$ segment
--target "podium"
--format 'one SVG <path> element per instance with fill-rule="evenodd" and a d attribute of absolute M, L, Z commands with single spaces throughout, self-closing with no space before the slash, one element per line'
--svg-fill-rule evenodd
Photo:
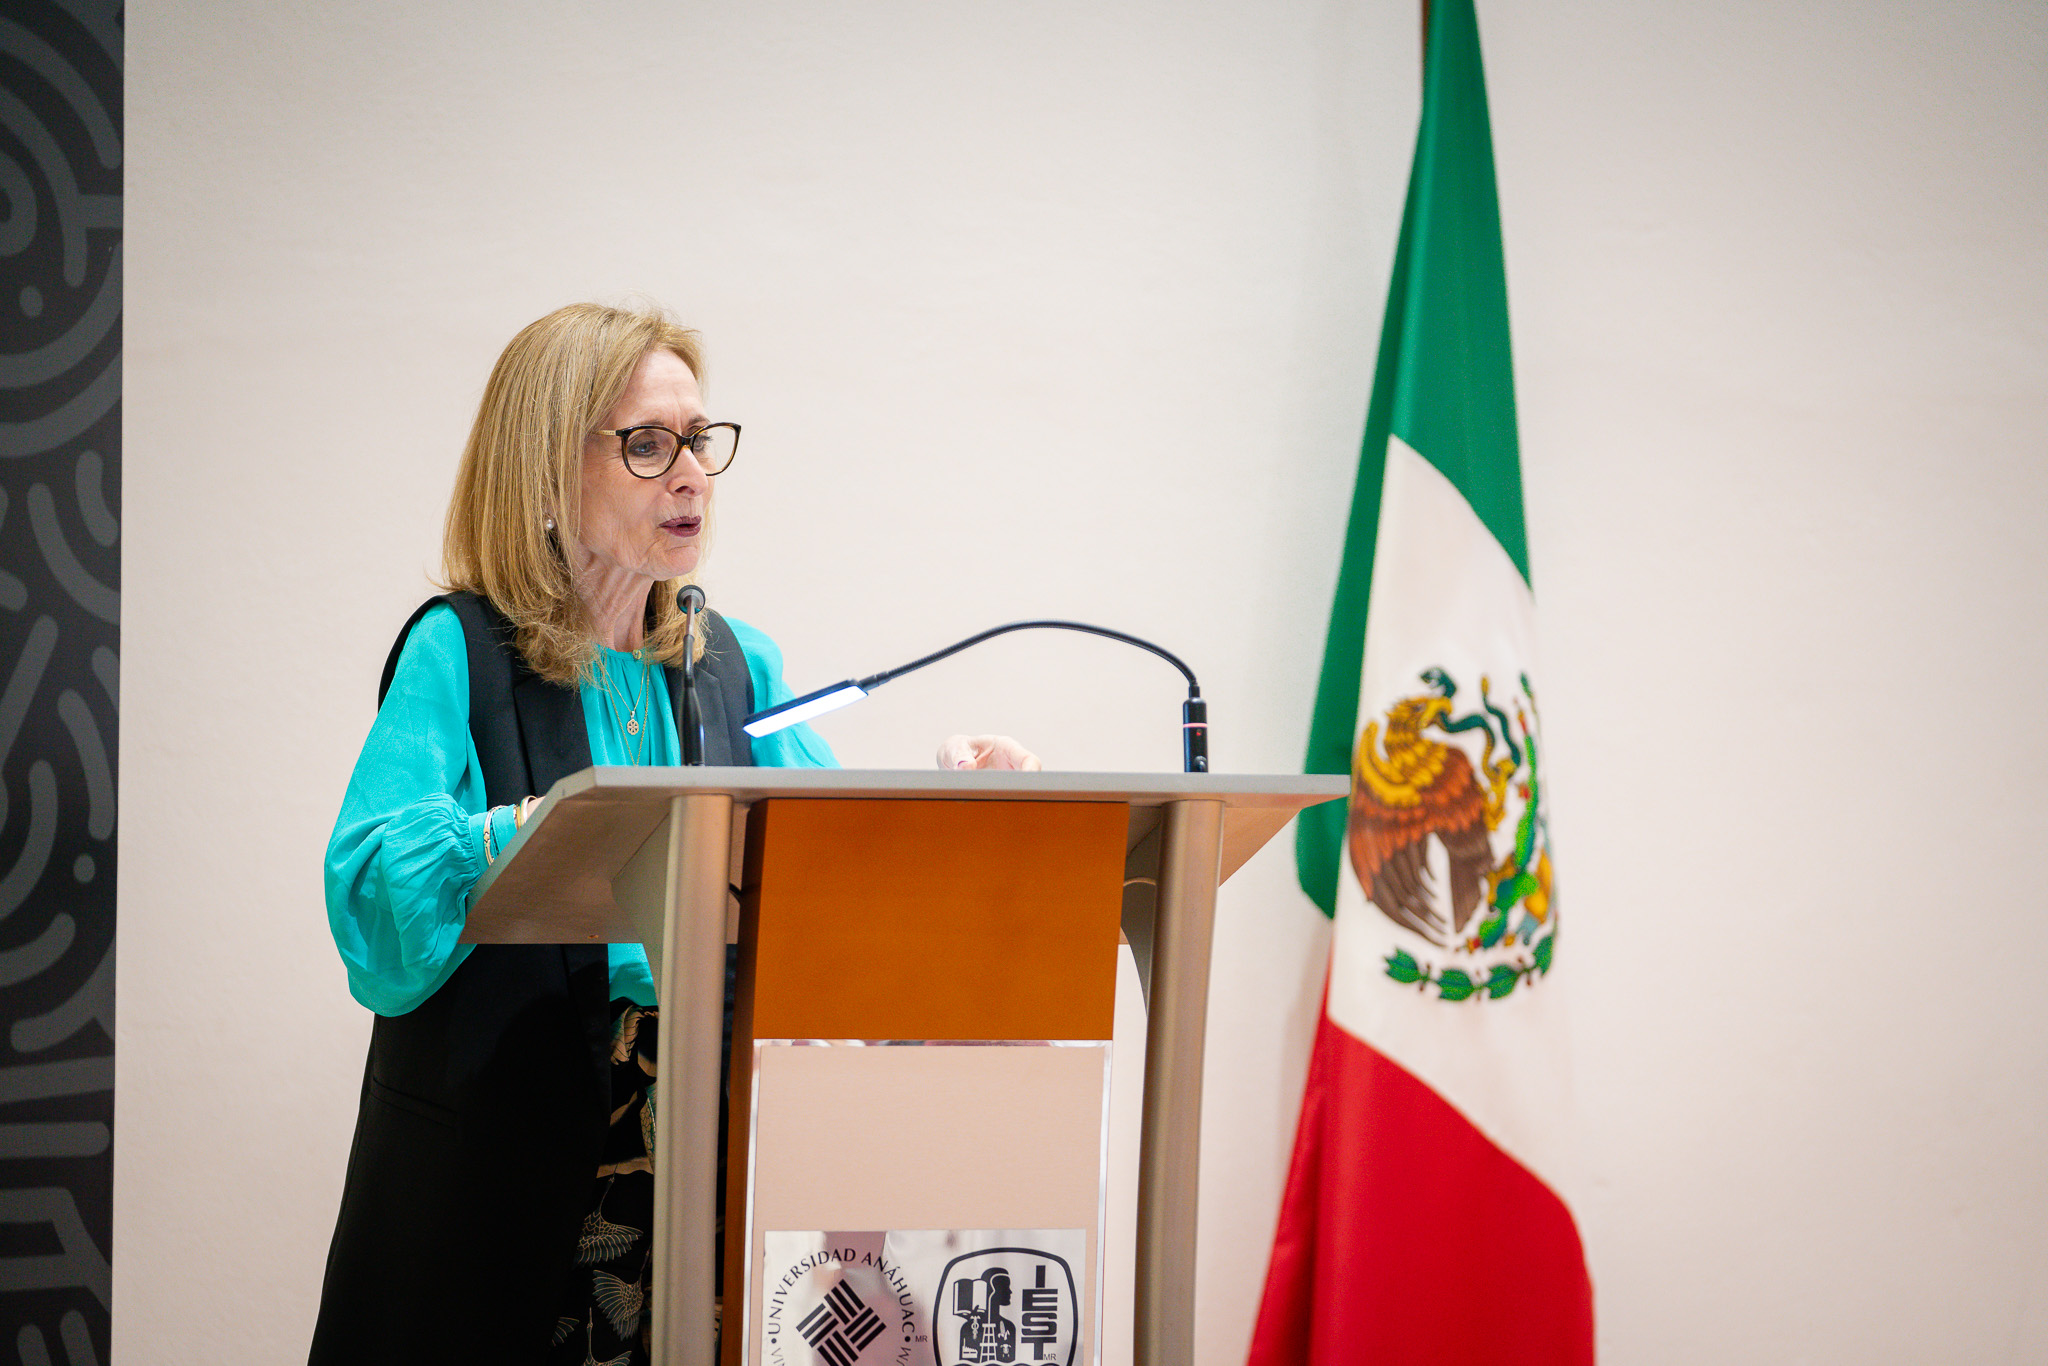
<path fill-rule="evenodd" d="M 1033 1362 L 1089 1366 L 1099 1359 L 1110 1053 L 1119 931 L 1131 945 L 1148 1011 L 1140 1149 L 1134 1360 L 1141 1366 L 1184 1366 L 1192 1360 L 1196 1195 L 1204 1036 L 1215 889 L 1304 807 L 1346 795 L 1344 777 L 595 767 L 558 782 L 476 887 L 464 942 L 645 944 L 662 1009 L 652 1155 L 657 1176 L 650 1336 L 655 1363 L 710 1366 L 720 1334 L 714 1299 L 720 1095 L 729 1080 L 722 1366 L 949 1366 Z M 722 1045 L 727 943 L 741 946 L 729 1078 Z"/>

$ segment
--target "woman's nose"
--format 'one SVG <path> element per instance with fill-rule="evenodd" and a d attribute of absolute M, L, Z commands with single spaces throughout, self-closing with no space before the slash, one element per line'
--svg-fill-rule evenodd
<path fill-rule="evenodd" d="M 710 477 L 689 447 L 685 446 L 678 454 L 677 459 L 670 471 L 670 484 L 672 492 L 690 491 L 701 495 L 707 490 Z"/>

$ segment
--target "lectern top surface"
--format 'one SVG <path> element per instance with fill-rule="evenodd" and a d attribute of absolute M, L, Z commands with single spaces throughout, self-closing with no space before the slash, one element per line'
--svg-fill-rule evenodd
<path fill-rule="evenodd" d="M 671 798 L 720 793 L 732 797 L 731 864 L 736 870 L 747 808 L 771 798 L 1106 802 L 1129 807 L 1128 848 L 1136 849 L 1160 827 L 1163 807 L 1182 801 L 1215 801 L 1225 807 L 1220 877 L 1227 878 L 1302 809 L 1347 795 L 1349 779 L 1343 775 L 1285 775 L 785 769 L 744 767 L 593 767 L 559 781 L 475 888 L 465 941 L 568 942 L 632 938 L 612 893 L 612 881 L 666 817 Z"/>
<path fill-rule="evenodd" d="M 632 801 L 709 791 L 727 793 L 746 803 L 773 796 L 832 798 L 914 797 L 921 799 L 1049 800 L 1112 800 L 1147 807 L 1185 800 L 1215 799 L 1230 807 L 1284 807 L 1295 810 L 1346 795 L 1349 781 L 1342 775 L 1273 775 L 1057 772 L 808 769 L 741 767 L 593 767 L 564 778 L 548 795 L 551 801 L 587 793 L 615 794 Z"/>

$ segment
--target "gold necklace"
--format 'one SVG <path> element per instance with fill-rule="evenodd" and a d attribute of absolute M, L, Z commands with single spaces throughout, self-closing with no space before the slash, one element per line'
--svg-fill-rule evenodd
<path fill-rule="evenodd" d="M 635 695 L 616 699 L 607 657 L 600 655 L 602 678 L 600 690 L 615 721 L 630 738 L 629 763 L 636 766 L 640 763 L 643 747 L 645 743 L 637 713 L 649 690 L 648 679 L 648 666 L 644 658 L 640 659 L 641 672 L 640 687 Z M 624 717 L 620 716 L 619 703 L 622 699 L 630 704 Z"/>

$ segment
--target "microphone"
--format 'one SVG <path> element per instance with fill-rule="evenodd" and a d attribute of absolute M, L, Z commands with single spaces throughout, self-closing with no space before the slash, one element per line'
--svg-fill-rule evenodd
<path fill-rule="evenodd" d="M 901 666 L 861 678 L 842 681 L 748 716 L 741 727 L 748 734 L 759 738 L 859 700 L 884 683 L 941 660 L 993 637 L 1025 629 L 1065 629 L 1109 638 L 1149 651 L 1175 666 L 1188 682 L 1188 695 L 1182 706 L 1183 771 L 1202 774 L 1208 771 L 1206 704 L 1192 670 L 1177 656 L 1154 643 L 1118 630 L 1057 618 L 1013 622 L 996 626 Z"/>
<path fill-rule="evenodd" d="M 677 604 L 686 616 L 685 646 L 682 668 L 681 710 L 679 733 L 682 765 L 689 766 L 704 766 L 704 729 L 695 673 L 695 637 L 699 615 L 705 609 L 706 595 L 701 587 L 689 583 L 678 592 Z"/>

